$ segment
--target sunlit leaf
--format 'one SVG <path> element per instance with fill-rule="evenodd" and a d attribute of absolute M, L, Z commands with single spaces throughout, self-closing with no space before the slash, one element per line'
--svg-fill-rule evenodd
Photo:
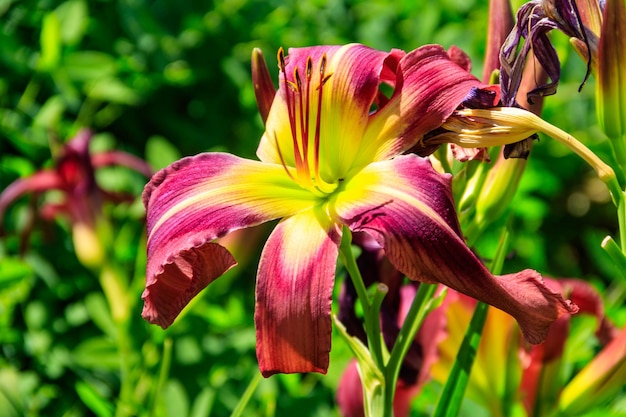
<path fill-rule="evenodd" d="M 57 15 L 53 12 L 47 14 L 44 18 L 40 39 L 41 49 L 41 55 L 38 64 L 38 68 L 43 71 L 49 71 L 57 67 L 60 60 L 62 44 L 61 41 L 61 26 Z"/>
<path fill-rule="evenodd" d="M 55 10 L 61 24 L 61 34 L 63 41 L 66 45 L 75 45 L 80 42 L 87 28 L 88 22 L 88 11 L 85 1 L 79 0 L 71 0 L 63 3 Z"/>
<path fill-rule="evenodd" d="M 52 96 L 46 101 L 37 114 L 34 120 L 34 124 L 40 126 L 51 129 L 57 128 L 62 119 L 62 117 L 66 107 L 65 103 L 62 97 L 58 95 Z"/>
<path fill-rule="evenodd" d="M 136 92 L 116 78 L 100 78 L 95 80 L 86 87 L 87 93 L 89 97 L 103 101 L 107 101 L 120 104 L 135 105 L 140 101 L 140 98 Z"/>
<path fill-rule="evenodd" d="M 104 337 L 94 337 L 83 340 L 72 353 L 72 359 L 75 365 L 84 368 L 98 370 L 114 370 L 119 368 L 120 362 L 120 357 L 115 344 L 111 339 Z"/>
<path fill-rule="evenodd" d="M 114 409 L 108 400 L 102 397 L 93 386 L 85 382 L 78 382 L 75 387 L 76 391 L 83 402 L 97 417 L 112 417 L 114 413 Z"/>
<path fill-rule="evenodd" d="M 146 159 L 150 165 L 156 169 L 164 168 L 176 160 L 181 158 L 180 152 L 178 150 L 172 143 L 162 136 L 152 136 L 147 140 L 145 154 L 146 152 Z"/>
<path fill-rule="evenodd" d="M 93 80 L 101 78 L 110 77 L 115 74 L 117 67 L 115 59 L 110 55 L 103 52 L 95 51 L 78 51 L 67 55 L 64 60 L 64 68 L 71 79 L 77 81 L 84 81 Z"/>

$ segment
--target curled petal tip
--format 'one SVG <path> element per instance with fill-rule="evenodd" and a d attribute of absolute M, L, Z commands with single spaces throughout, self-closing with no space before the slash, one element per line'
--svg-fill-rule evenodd
<path fill-rule="evenodd" d="M 214 280 L 232 267 L 236 265 L 236 261 L 228 251 L 220 245 L 209 242 L 182 252 L 166 260 L 164 264 L 157 268 L 157 272 L 148 276 L 146 288 L 141 296 L 144 301 L 142 317 L 151 323 L 156 324 L 164 329 L 170 326 L 178 315 L 191 299 Z"/>
<path fill-rule="evenodd" d="M 496 277 L 504 289 L 516 298 L 516 302 L 504 307 L 496 305 L 516 318 L 527 341 L 532 344 L 538 344 L 544 341 L 553 322 L 565 314 L 576 314 L 580 308 L 571 301 L 564 299 L 561 294 L 553 290 L 545 284 L 540 274 L 536 271 L 527 269 L 515 274 L 506 275 L 501 277 Z"/>

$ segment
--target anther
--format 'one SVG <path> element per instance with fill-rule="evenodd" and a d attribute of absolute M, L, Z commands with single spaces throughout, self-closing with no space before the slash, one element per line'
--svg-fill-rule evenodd
<path fill-rule="evenodd" d="M 309 56 L 307 60 L 306 67 L 306 76 L 307 80 L 310 80 L 312 75 L 312 60 L 310 56 Z"/>
<path fill-rule="evenodd" d="M 285 62 L 285 58 L 284 51 L 283 47 L 280 47 L 277 54 L 277 60 L 279 64 L 279 68 L 281 71 L 285 71 L 286 66 Z"/>
<path fill-rule="evenodd" d="M 296 88 L 297 86 L 296 92 L 300 92 L 301 90 L 302 84 L 298 69 L 297 66 L 294 70 L 294 76 L 295 82 Z"/>

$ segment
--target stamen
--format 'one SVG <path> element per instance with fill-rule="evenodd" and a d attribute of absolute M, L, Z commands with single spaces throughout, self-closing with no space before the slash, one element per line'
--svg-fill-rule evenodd
<path fill-rule="evenodd" d="M 283 47 L 280 47 L 277 53 L 277 59 L 280 71 L 283 72 L 284 72 L 286 67 L 285 60 L 284 50 Z"/>
<path fill-rule="evenodd" d="M 303 164 L 303 161 L 300 152 L 297 139 L 295 107 L 292 102 L 292 98 L 290 93 L 294 88 L 294 84 L 288 80 L 286 73 L 286 67 L 284 51 L 282 47 L 278 50 L 278 57 L 279 68 L 282 73 L 285 87 L 285 96 L 292 137 L 294 152 L 294 161 L 298 174 Z"/>
<path fill-rule="evenodd" d="M 294 77 L 297 87 L 299 112 L 300 136 L 302 149 L 303 167 L 303 174 L 306 178 L 310 177 L 310 168 L 308 162 L 308 123 L 305 124 L 304 100 L 302 86 L 302 82 L 297 66 L 294 70 Z M 308 121 L 308 113 L 306 117 Z M 296 136 L 297 134 L 297 128 L 296 130 Z M 308 109 L 308 102 L 307 107 Z"/>
<path fill-rule="evenodd" d="M 312 76 L 312 60 L 310 56 L 307 58 L 306 69 L 306 76 L 308 81 L 310 81 Z"/>
<path fill-rule="evenodd" d="M 281 164 L 283 167 L 285 171 L 290 178 L 291 180 L 296 181 L 295 179 L 289 170 L 285 163 L 279 143 L 275 132 L 273 132 L 273 137 L 276 147 L 280 160 Z"/>
<path fill-rule="evenodd" d="M 315 176 L 316 178 L 320 178 L 319 169 L 320 137 L 321 135 L 321 117 L 322 107 L 323 89 L 323 85 L 328 78 L 325 78 L 326 55 L 324 54 L 321 59 L 320 66 L 320 84 L 317 89 L 318 91 L 318 98 L 316 119 L 315 134 L 314 142 L 315 142 L 314 168 Z"/>
<path fill-rule="evenodd" d="M 320 197 L 328 195 L 336 189 L 337 184 L 325 182 L 320 176 L 321 116 L 324 85 L 333 74 L 326 74 L 327 57 L 324 53 L 319 64 L 319 79 L 317 87 L 317 98 L 314 132 L 310 132 L 312 111 L 311 83 L 313 79 L 313 59 L 309 56 L 306 61 L 305 68 L 294 67 L 291 82 L 287 77 L 287 66 L 283 48 L 278 51 L 278 64 L 283 80 L 283 92 L 287 109 L 293 145 L 293 153 L 295 165 L 295 171 L 291 171 L 292 167 L 287 165 L 275 132 L 272 133 L 281 164 L 289 178 Z M 311 133 L 314 133 L 314 149 L 310 149 L 311 145 L 310 141 Z"/>
<path fill-rule="evenodd" d="M 304 92 L 306 104 L 302 138 L 303 138 L 303 150 L 307 164 L 308 170 L 308 174 L 310 177 L 309 154 L 309 134 L 310 112 L 310 85 L 312 74 L 312 60 L 310 56 L 307 58 L 306 69 L 306 87 Z M 317 173 L 315 173 L 315 174 L 317 178 Z"/>

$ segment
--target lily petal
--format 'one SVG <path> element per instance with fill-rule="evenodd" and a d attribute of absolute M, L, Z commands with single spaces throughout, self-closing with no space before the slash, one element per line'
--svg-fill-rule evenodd
<path fill-rule="evenodd" d="M 108 151 L 100 153 L 95 153 L 91 155 L 91 162 L 95 169 L 96 168 L 111 166 L 125 166 L 149 178 L 154 174 L 153 170 L 147 162 L 131 154 L 121 151 Z"/>
<path fill-rule="evenodd" d="M 340 231 L 324 214 L 313 209 L 284 220 L 278 225 L 269 238 L 262 253 L 257 278 L 255 322 L 257 331 L 257 355 L 260 369 L 265 378 L 276 373 L 327 372 L 331 342 L 331 304 Z"/>
<path fill-rule="evenodd" d="M 545 337 L 551 323 L 563 314 L 577 312 L 577 307 L 546 286 L 537 271 L 525 270 L 515 274 L 500 276 L 493 276 L 466 245 L 461 236 L 452 200 L 449 176 L 436 173 L 428 161 L 413 155 L 404 155 L 389 161 L 371 164 L 346 184 L 344 192 L 340 193 L 334 205 L 337 214 L 355 231 L 365 231 L 372 235 L 386 251 L 386 255 L 396 268 L 413 280 L 433 283 L 438 282 L 501 309 L 516 318 L 527 340 L 531 343 L 540 343 Z"/>
<path fill-rule="evenodd" d="M 284 157 L 285 164 L 294 166 L 292 132 L 289 117 L 289 101 L 294 99 L 288 94 L 296 83 L 294 72 L 297 68 L 303 83 L 302 89 L 305 90 L 305 76 L 309 59 L 311 64 L 310 98 L 308 102 L 310 113 L 308 128 L 311 142 L 315 131 L 321 84 L 323 86 L 320 121 L 320 160 L 323 164 L 320 168 L 323 175 L 332 178 L 343 177 L 352 162 L 351 156 L 360 153 L 360 141 L 367 123 L 371 106 L 378 94 L 378 88 L 382 80 L 393 84 L 395 65 L 404 53 L 398 50 L 388 52 L 378 51 L 359 44 L 351 44 L 340 47 L 336 46 L 321 46 L 305 48 L 291 48 L 285 59 L 286 65 L 284 74 L 280 74 L 279 89 L 266 122 L 266 133 L 263 137 L 257 151 L 258 158 L 265 162 L 280 163 L 280 154 Z M 295 120 L 299 120 L 301 112 L 300 107 L 295 105 Z M 323 74 L 319 71 L 324 55 L 326 59 Z M 289 85 L 285 84 L 285 74 Z"/>
<path fill-rule="evenodd" d="M 283 167 L 244 159 L 221 153 L 208 153 L 182 159 L 155 174 L 144 190 L 143 200 L 147 210 L 148 248 L 147 283 L 142 297 L 145 301 L 143 315 L 147 320 L 164 328 L 168 327 L 186 304 L 201 290 L 236 263 L 226 249 L 211 241 L 232 231 L 296 213 L 316 204 L 313 196 L 293 183 L 286 174 Z"/>
<path fill-rule="evenodd" d="M 22 178 L 18 179 L 12 183 L 4 190 L 0 194 L 0 218 L 4 218 L 4 212 L 11 203 L 26 193 L 35 192 L 40 192 L 55 189 L 62 189 L 64 183 L 62 179 L 56 171 L 49 170 L 38 172 L 31 176 L 26 178 Z"/>
<path fill-rule="evenodd" d="M 445 50 L 440 45 L 426 45 L 411 52 L 402 58 L 399 63 L 396 86 L 393 95 L 387 104 L 372 116 L 359 152 L 365 156 L 375 155 L 373 160 L 384 160 L 407 150 L 420 141 L 425 134 L 441 125 L 462 102 L 474 87 L 487 87 L 475 77 L 453 61 Z M 370 161 L 361 161 L 365 164 Z"/>

